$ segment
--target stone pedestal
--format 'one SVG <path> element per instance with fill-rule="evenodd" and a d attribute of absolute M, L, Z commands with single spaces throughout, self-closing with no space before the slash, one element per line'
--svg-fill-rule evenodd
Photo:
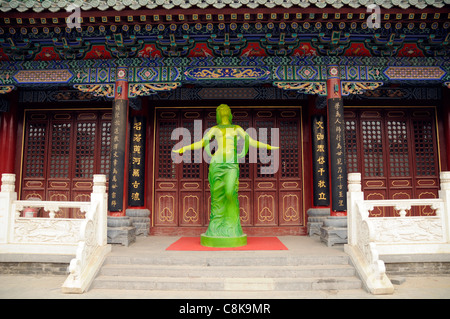
<path fill-rule="evenodd" d="M 348 240 L 347 216 L 330 216 L 323 221 L 323 225 L 320 230 L 321 241 L 326 243 L 328 247 L 336 244 L 346 244 Z"/>
<path fill-rule="evenodd" d="M 136 241 L 136 228 L 133 226 L 129 217 L 116 217 L 108 216 L 107 223 L 108 228 L 107 229 L 107 244 L 121 244 L 127 246 Z"/>
<path fill-rule="evenodd" d="M 126 212 L 126 216 L 130 218 L 132 226 L 136 227 L 136 236 L 141 235 L 147 236 L 149 235 L 150 225 L 150 210 L 146 209 L 127 209 Z"/>
<path fill-rule="evenodd" d="M 307 216 L 308 214 L 307 231 L 308 235 L 311 236 L 316 234 L 320 236 L 321 231 L 320 230 L 322 226 L 325 219 L 330 216 L 330 209 L 328 208 L 312 208 L 307 210 Z"/>

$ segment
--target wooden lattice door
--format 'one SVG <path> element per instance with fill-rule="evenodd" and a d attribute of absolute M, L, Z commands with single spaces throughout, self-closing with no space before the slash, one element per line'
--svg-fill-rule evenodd
<path fill-rule="evenodd" d="M 349 109 L 345 110 L 346 126 L 346 141 L 348 173 L 360 172 L 362 176 L 362 188 L 366 199 L 398 199 L 421 198 L 436 198 L 438 194 L 439 182 L 437 141 L 436 143 L 435 112 L 433 108 L 416 108 L 408 109 Z M 397 212 L 387 208 L 375 207 L 370 216 L 398 216 Z M 434 211 L 428 206 L 414 208 L 407 214 L 418 216 L 433 215 Z"/>
<path fill-rule="evenodd" d="M 22 172 L 21 199 L 33 199 L 55 201 L 89 201 L 92 190 L 92 185 L 93 174 L 109 174 L 109 160 L 111 111 L 65 111 L 47 112 L 31 111 L 26 113 L 24 144 L 24 159 Z M 65 209 L 57 213 L 57 217 L 83 217 L 78 210 Z M 42 212 L 44 216 L 49 213 Z"/>
<path fill-rule="evenodd" d="M 235 108 L 233 112 L 233 123 L 239 125 L 246 131 L 250 128 L 249 133 L 253 138 L 261 140 L 263 129 L 267 130 L 268 137 L 265 142 L 269 143 L 273 142 L 271 128 L 279 130 L 279 141 L 281 148 L 276 166 L 269 158 L 272 154 L 268 152 L 249 151 L 244 162 L 240 164 L 239 197 L 241 224 L 245 227 L 259 227 L 300 226 L 304 225 L 302 182 L 302 162 L 300 110 L 296 109 L 279 110 L 275 109 L 254 110 Z M 208 176 L 208 162 L 207 155 L 203 150 L 183 155 L 189 160 L 175 165 L 172 159 L 171 150 L 179 142 L 180 130 L 188 130 L 191 135 L 191 141 L 185 141 L 183 146 L 201 138 L 206 129 L 216 125 L 215 109 L 181 109 L 161 109 L 156 112 L 156 127 L 154 227 L 204 227 L 209 224 L 210 198 Z M 196 120 L 201 129 L 201 134 L 193 128 Z M 241 149 L 242 144 L 238 144 L 238 153 Z M 172 139 L 173 133 L 176 139 Z"/>

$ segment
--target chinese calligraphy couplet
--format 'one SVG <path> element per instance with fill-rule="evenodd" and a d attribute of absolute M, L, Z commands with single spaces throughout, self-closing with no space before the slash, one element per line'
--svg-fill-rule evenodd
<path fill-rule="evenodd" d="M 142 116 L 134 116 L 131 121 L 131 129 L 130 148 L 129 152 L 130 154 L 128 178 L 128 204 L 133 207 L 144 206 L 145 186 L 145 122 L 145 118 Z"/>
<path fill-rule="evenodd" d="M 328 206 L 330 202 L 329 193 L 329 183 L 328 160 L 327 134 L 326 129 L 327 122 L 326 121 L 326 117 L 322 115 L 314 115 L 312 118 L 312 137 L 313 159 L 313 202 L 314 206 Z"/>
<path fill-rule="evenodd" d="M 111 154 L 110 165 L 109 182 L 108 205 L 109 212 L 119 212 L 123 211 L 123 198 L 124 176 L 125 154 L 127 120 L 127 100 L 114 100 L 111 130 Z"/>
<path fill-rule="evenodd" d="M 116 71 L 115 96 L 112 109 L 110 165 L 108 200 L 108 210 L 111 216 L 124 216 L 124 205 L 123 201 L 124 197 L 124 180 L 126 145 L 128 114 L 128 83 L 127 78 L 128 72 L 127 68 L 119 67 Z"/>
<path fill-rule="evenodd" d="M 347 172 L 345 152 L 345 129 L 343 105 L 342 98 L 330 98 L 328 102 L 329 132 L 330 154 L 331 183 L 332 199 L 332 211 L 339 212 L 345 212 L 347 208 L 346 198 L 347 190 Z"/>

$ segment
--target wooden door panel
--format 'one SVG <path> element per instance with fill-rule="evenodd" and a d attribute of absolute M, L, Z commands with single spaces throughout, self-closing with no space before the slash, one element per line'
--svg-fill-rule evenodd
<path fill-rule="evenodd" d="M 78 111 L 65 110 L 45 113 L 38 111 L 27 112 L 25 126 L 26 130 L 24 148 L 24 158 L 21 195 L 24 199 L 40 196 L 40 200 L 77 201 L 89 201 L 92 190 L 92 182 L 93 174 L 108 174 L 109 168 L 110 128 L 111 112 L 100 110 Z M 65 209 L 55 215 L 59 217 L 67 217 L 81 218 L 85 216 L 77 209 Z M 48 212 L 44 212 L 43 216 L 48 216 Z"/>
<path fill-rule="evenodd" d="M 280 191 L 279 200 L 279 226 L 288 225 L 295 225 L 302 224 L 302 216 L 301 212 L 303 211 L 301 197 L 301 192 L 299 191 L 295 192 L 291 191 Z"/>
<path fill-rule="evenodd" d="M 177 192 L 161 191 L 156 191 L 155 202 L 155 215 L 154 222 L 155 226 L 178 226 L 177 215 L 178 217 Z"/>
<path fill-rule="evenodd" d="M 204 213 L 203 212 L 203 192 L 187 191 L 180 191 L 180 199 L 179 206 L 180 215 L 179 226 L 202 226 Z"/>
<path fill-rule="evenodd" d="M 435 115 L 433 108 L 420 109 L 416 108 L 401 108 L 397 109 L 354 109 L 346 111 L 346 129 L 347 163 L 349 172 L 362 172 L 362 187 L 366 199 L 395 199 L 422 198 L 418 196 L 434 196 L 437 192 L 439 186 L 438 167 L 438 155 L 436 138 Z M 376 208 L 370 216 L 399 216 L 397 212 L 390 208 Z M 413 208 L 407 215 L 418 216 L 423 214 L 432 215 L 433 211 L 429 208 Z"/>
<path fill-rule="evenodd" d="M 252 226 L 253 215 L 252 206 L 252 195 L 251 191 L 241 191 L 240 189 L 238 196 L 239 201 L 240 217 L 241 225 L 244 226 Z"/>
<path fill-rule="evenodd" d="M 276 204 L 276 199 L 277 193 L 274 191 L 269 191 L 265 190 L 264 192 L 256 191 L 254 193 L 255 202 L 254 209 L 257 210 L 253 212 L 255 213 L 254 224 L 256 226 L 276 226 L 278 222 L 278 214 Z"/>
<path fill-rule="evenodd" d="M 180 214 L 179 226 L 202 226 L 204 223 L 204 201 L 203 194 L 202 181 L 200 180 L 181 181 L 180 200 L 180 205 L 179 209 L 181 216 Z"/>

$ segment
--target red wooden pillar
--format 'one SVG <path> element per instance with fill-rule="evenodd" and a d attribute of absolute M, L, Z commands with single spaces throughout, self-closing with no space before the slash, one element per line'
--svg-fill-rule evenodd
<path fill-rule="evenodd" d="M 115 96 L 112 109 L 111 138 L 111 153 L 108 196 L 108 210 L 110 216 L 119 217 L 125 216 L 127 186 L 127 169 L 128 147 L 127 143 L 128 119 L 128 68 L 117 68 L 115 87 Z"/>
<path fill-rule="evenodd" d="M 450 94 L 450 86 L 447 88 L 443 88 L 443 92 L 442 96 L 443 102 L 443 119 L 445 138 L 445 142 L 447 154 L 447 159 L 446 157 L 447 163 L 447 170 L 450 170 L 450 100 L 449 102 Z"/>
<path fill-rule="evenodd" d="M 329 168 L 331 180 L 331 216 L 346 216 L 347 205 L 346 201 L 347 185 L 347 173 L 345 147 L 345 127 L 343 101 L 341 94 L 341 85 L 338 65 L 332 65 L 327 67 L 327 107 L 329 151 Z"/>
<path fill-rule="evenodd" d="M 16 141 L 17 141 L 17 114 L 16 105 L 14 102 L 17 95 L 12 93 L 10 93 L 8 97 L 9 109 L 7 112 L 0 113 L 0 176 L 4 173 L 14 173 L 15 167 Z"/>

